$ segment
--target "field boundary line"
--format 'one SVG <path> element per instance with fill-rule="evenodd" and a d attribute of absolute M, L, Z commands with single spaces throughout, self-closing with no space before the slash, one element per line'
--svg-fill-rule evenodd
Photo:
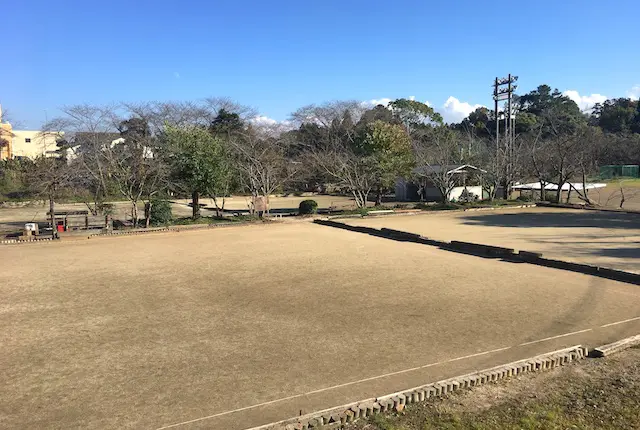
<path fill-rule="evenodd" d="M 524 373 L 538 372 L 555 368 L 587 357 L 589 351 L 580 345 L 570 347 L 478 371 L 397 392 L 355 402 L 289 419 L 254 427 L 247 430 L 278 430 L 299 429 L 303 430 L 319 428 L 340 428 L 345 424 L 379 413 L 394 411 L 402 411 L 407 404 L 421 402 L 434 397 L 444 397 L 453 392 L 511 378 Z"/>

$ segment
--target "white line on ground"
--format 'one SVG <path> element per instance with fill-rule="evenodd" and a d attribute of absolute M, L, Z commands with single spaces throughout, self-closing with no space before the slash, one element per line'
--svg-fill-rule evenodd
<path fill-rule="evenodd" d="M 607 324 L 601 326 L 601 328 L 605 328 L 607 327 L 625 323 L 634 321 L 639 320 L 640 320 L 640 317 L 634 317 L 636 318 L 632 318 L 624 320 L 611 323 Z"/>
<path fill-rule="evenodd" d="M 509 346 L 491 350 L 437 362 L 371 377 L 345 383 L 282 398 L 269 401 L 219 413 L 186 421 L 165 426 L 155 429 L 162 430 L 173 428 L 235 413 L 264 406 L 331 390 L 374 380 L 435 366 L 503 351 L 513 348 Z M 519 344 L 518 346 L 524 346 L 587 332 L 594 330 L 590 328 L 559 335 Z M 611 323 L 601 326 L 602 328 L 610 326 L 640 319 L 640 317 L 635 317 L 627 320 Z"/>
<path fill-rule="evenodd" d="M 591 331 L 593 330 L 590 327 L 589 329 L 579 330 L 581 331 L 576 331 L 559 335 L 545 338 L 533 341 L 522 343 L 517 346 L 524 346 L 542 342 L 555 339 L 573 335 Z"/>
<path fill-rule="evenodd" d="M 328 387 L 269 401 L 245 407 L 227 411 L 212 415 L 191 420 L 173 424 L 158 428 L 157 430 L 163 430 L 193 423 L 230 414 L 264 406 L 309 395 L 316 394 L 327 391 L 374 380 L 409 372 L 435 366 L 457 361 L 489 354 L 506 350 L 512 347 L 503 347 L 496 349 L 482 352 L 433 363 L 411 368 L 375 376 Z"/>

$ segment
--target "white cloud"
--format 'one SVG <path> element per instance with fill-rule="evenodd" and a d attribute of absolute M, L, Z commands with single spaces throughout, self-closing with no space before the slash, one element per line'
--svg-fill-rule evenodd
<path fill-rule="evenodd" d="M 388 104 L 393 100 L 389 98 L 381 98 L 379 99 L 374 99 L 362 102 L 362 106 L 367 107 L 374 107 L 379 105 L 388 106 Z"/>
<path fill-rule="evenodd" d="M 462 102 L 458 99 L 452 96 L 450 96 L 444 104 L 442 108 L 436 109 L 442 116 L 445 123 L 458 123 L 460 122 L 476 109 L 483 106 L 479 104 L 472 105 L 466 102 Z"/>
<path fill-rule="evenodd" d="M 287 120 L 282 121 L 278 121 L 265 115 L 258 115 L 248 120 L 253 124 L 259 128 L 264 135 L 276 136 L 284 132 L 292 130 L 295 126 L 291 121 Z"/>
<path fill-rule="evenodd" d="M 606 96 L 599 94 L 594 94 L 581 96 L 578 91 L 572 90 L 568 90 L 561 93 L 568 97 L 572 100 L 577 104 L 581 111 L 586 112 L 590 111 L 596 103 L 603 103 L 607 98 Z"/>
<path fill-rule="evenodd" d="M 278 121 L 269 117 L 263 115 L 259 115 L 250 119 L 249 121 L 254 124 L 264 126 L 272 126 L 278 124 Z"/>
<path fill-rule="evenodd" d="M 640 100 L 640 85 L 634 85 L 627 93 L 627 97 L 628 97 L 634 100 Z"/>

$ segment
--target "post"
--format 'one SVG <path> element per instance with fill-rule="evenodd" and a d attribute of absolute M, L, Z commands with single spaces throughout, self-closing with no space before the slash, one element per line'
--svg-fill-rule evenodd
<path fill-rule="evenodd" d="M 54 202 L 53 197 L 51 194 L 49 197 L 49 206 L 50 220 L 52 228 L 52 239 L 56 239 L 57 235 L 56 231 L 57 227 L 55 223 L 54 206 Z"/>
<path fill-rule="evenodd" d="M 494 86 L 495 113 L 496 131 L 496 157 L 500 157 L 499 156 L 499 113 L 498 92 L 499 83 L 498 85 L 498 79 L 496 76 Z M 497 158 L 496 159 L 497 162 Z"/>

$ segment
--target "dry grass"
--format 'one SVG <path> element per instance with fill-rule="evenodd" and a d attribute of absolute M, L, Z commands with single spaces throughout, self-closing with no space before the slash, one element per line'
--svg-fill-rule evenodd
<path fill-rule="evenodd" d="M 376 417 L 349 427 L 350 430 L 394 430 L 469 429 L 482 430 L 503 429 L 526 430 L 541 429 L 636 429 L 640 427 L 640 349 L 632 349 L 605 359 L 591 359 L 543 373 L 520 376 L 516 379 L 479 387 L 469 391 L 459 392 L 448 398 L 407 406 L 403 413 Z"/>

